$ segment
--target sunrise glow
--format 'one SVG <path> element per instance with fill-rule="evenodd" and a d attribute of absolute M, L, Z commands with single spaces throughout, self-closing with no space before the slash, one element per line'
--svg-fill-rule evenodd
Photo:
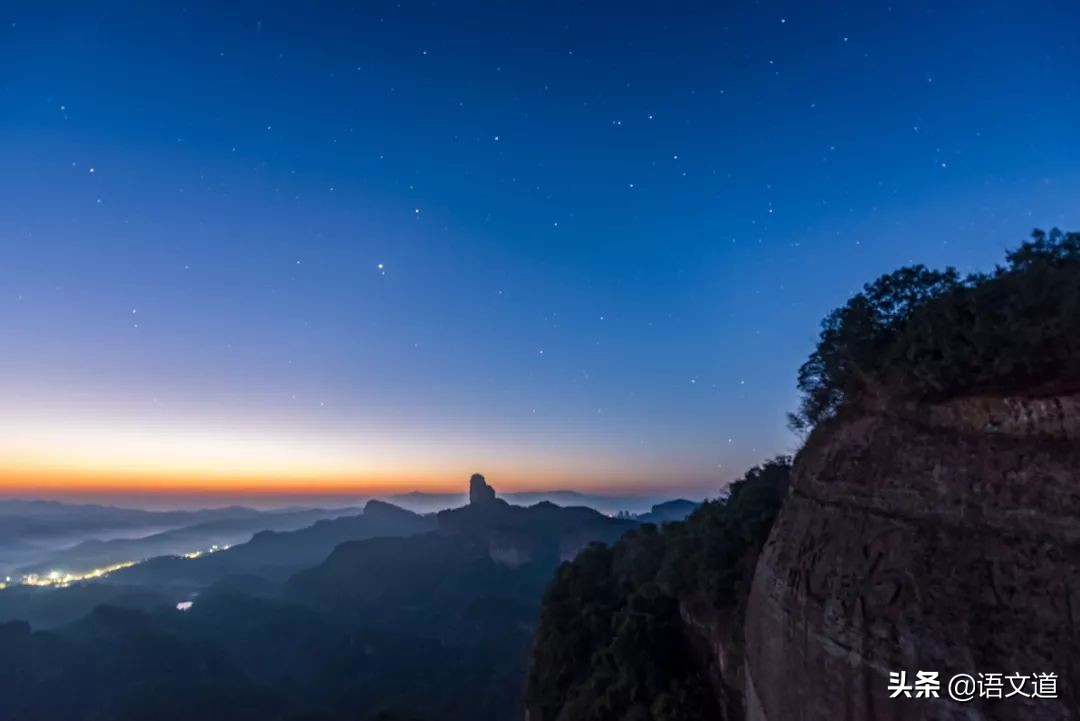
<path fill-rule="evenodd" d="M 369 494 L 411 491 L 458 491 L 464 476 L 480 467 L 497 476 L 506 490 L 529 490 L 568 484 L 588 490 L 647 488 L 658 469 L 641 466 L 632 471 L 590 456 L 587 449 L 569 444 L 557 458 L 540 448 L 497 435 L 480 438 L 430 429 L 318 428 L 300 429 L 254 422 L 241 426 L 221 422 L 198 424 L 190 419 L 174 422 L 139 422 L 138 417 L 98 419 L 71 415 L 35 418 L 30 412 L 19 419 L 0 418 L 0 490 L 12 494 L 101 492 L 303 494 Z"/>

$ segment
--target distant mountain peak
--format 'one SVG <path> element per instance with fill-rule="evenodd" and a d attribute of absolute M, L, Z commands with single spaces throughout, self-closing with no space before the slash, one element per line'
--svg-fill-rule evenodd
<path fill-rule="evenodd" d="M 496 494 L 494 488 L 487 483 L 483 475 L 476 473 L 471 476 L 470 481 L 469 495 L 470 505 L 476 504 L 489 503 L 496 500 Z"/>
<path fill-rule="evenodd" d="M 418 515 L 413 512 L 396 505 L 375 499 L 367 501 L 364 507 L 364 516 L 370 517 L 391 518 L 405 517 L 414 518 Z"/>

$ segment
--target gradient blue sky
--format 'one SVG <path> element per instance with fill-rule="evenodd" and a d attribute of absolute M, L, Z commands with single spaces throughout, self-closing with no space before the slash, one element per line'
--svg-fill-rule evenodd
<path fill-rule="evenodd" d="M 561 487 L 710 494 L 760 458 L 795 447 L 783 415 L 795 405 L 794 374 L 814 343 L 820 318 L 873 276 L 911 262 L 985 270 L 1036 226 L 1080 227 L 1080 148 L 1075 127 L 1080 108 L 1080 6 L 1066 2 L 878 3 L 466 2 L 238 3 L 8 3 L 0 9 L 0 187 L 0 487 L 59 496 L 82 484 L 196 488 L 247 484 L 258 489 L 456 488 L 475 469 L 504 489 Z"/>

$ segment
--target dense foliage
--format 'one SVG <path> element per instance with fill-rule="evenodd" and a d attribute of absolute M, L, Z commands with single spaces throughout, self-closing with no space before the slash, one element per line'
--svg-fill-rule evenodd
<path fill-rule="evenodd" d="M 792 427 L 802 431 L 832 417 L 846 407 L 873 406 L 896 400 L 936 400 L 966 392 L 1001 392 L 1038 383 L 1045 377 L 1077 379 L 1080 371 L 1080 234 L 1034 230 L 1031 239 L 1006 255 L 1006 263 L 990 273 L 961 276 L 952 268 L 935 272 L 922 266 L 907 267 L 879 278 L 825 318 L 816 348 L 799 372 L 798 386 L 803 395 L 799 411 L 790 417 Z"/>
<path fill-rule="evenodd" d="M 779 509 L 790 472 L 790 459 L 778 458 L 748 472 L 745 478 L 733 484 L 727 498 L 705 503 L 684 521 L 659 527 L 649 524 L 630 532 L 612 546 L 593 545 L 571 562 L 561 565 L 546 592 L 527 682 L 527 702 L 535 717 L 543 721 L 689 721 L 725 718 L 725 701 L 716 695 L 702 644 L 708 641 L 688 630 L 682 614 L 691 614 L 707 625 L 718 617 L 724 626 L 739 630 L 756 559 Z"/>

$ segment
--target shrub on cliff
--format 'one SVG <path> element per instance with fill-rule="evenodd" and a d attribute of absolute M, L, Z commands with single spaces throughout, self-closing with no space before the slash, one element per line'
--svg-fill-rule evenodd
<path fill-rule="evenodd" d="M 799 410 L 790 416 L 790 426 L 803 431 L 837 414 L 842 408 L 894 400 L 936 400 L 971 391 L 1002 392 L 1039 383 L 1043 378 L 1074 379 L 1080 378 L 1080 234 L 1055 231 L 1034 231 L 1031 239 L 1006 255 L 1006 264 L 987 274 L 972 274 L 961 278 L 955 270 L 933 271 L 921 266 L 906 267 L 877 279 L 825 318 L 817 346 L 798 374 L 798 386 L 803 395 Z"/>
<path fill-rule="evenodd" d="M 757 554 L 765 541 L 786 490 L 791 460 L 779 457 L 749 471 L 743 479 L 732 484 L 727 498 L 704 503 L 684 521 L 658 527 L 648 524 L 626 534 L 612 548 L 597 543 L 560 568 L 546 591 L 527 681 L 527 702 L 535 720 L 542 721 L 688 721 L 725 718 L 724 709 L 732 699 L 717 699 L 700 646 L 705 641 L 688 629 L 682 614 L 689 609 L 707 609 L 707 614 L 725 618 L 731 627 L 739 628 Z"/>

